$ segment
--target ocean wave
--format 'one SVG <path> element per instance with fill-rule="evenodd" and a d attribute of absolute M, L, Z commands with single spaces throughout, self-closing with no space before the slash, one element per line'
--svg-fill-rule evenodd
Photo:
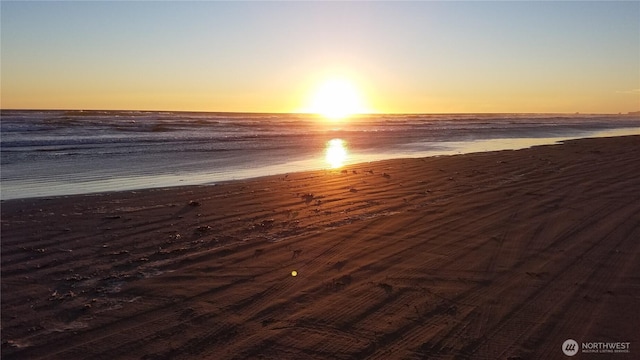
<path fill-rule="evenodd" d="M 115 176 L 124 176 L 141 171 L 158 172 L 179 168 L 187 172 L 207 170 L 220 172 L 286 162 L 303 157 L 321 156 L 327 141 L 334 138 L 344 139 L 352 152 L 383 153 L 395 153 L 399 151 L 418 151 L 436 148 L 439 143 L 455 141 L 470 141 L 499 138 L 574 136 L 605 129 L 640 127 L 639 116 L 615 115 L 538 114 L 384 114 L 363 115 L 341 122 L 325 122 L 317 115 L 293 114 L 219 113 L 127 111 L 41 111 L 1 110 L 0 145 L 4 179 L 35 176 L 34 170 L 44 176 L 59 177 L 86 169 Z"/>

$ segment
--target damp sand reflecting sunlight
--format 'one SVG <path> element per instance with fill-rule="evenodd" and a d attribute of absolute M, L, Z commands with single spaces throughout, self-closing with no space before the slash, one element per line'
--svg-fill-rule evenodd
<path fill-rule="evenodd" d="M 333 168 L 339 168 L 343 166 L 348 157 L 348 153 L 345 141 L 341 139 L 332 139 L 327 142 L 325 152 L 326 153 L 325 158 L 326 162 Z"/>

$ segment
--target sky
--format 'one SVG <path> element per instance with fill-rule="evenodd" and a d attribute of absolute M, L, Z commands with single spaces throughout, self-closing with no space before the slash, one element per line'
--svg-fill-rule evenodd
<path fill-rule="evenodd" d="M 322 2 L 118 1 L 15 2 L 3 0 L 0 4 L 1 108 L 6 109 L 90 109 L 267 112 L 302 112 L 315 90 L 328 78 L 346 79 L 357 90 L 370 112 L 393 113 L 464 113 L 487 112 L 614 113 L 640 110 L 640 1 L 463 2 L 439 1 L 399 2 Z"/>

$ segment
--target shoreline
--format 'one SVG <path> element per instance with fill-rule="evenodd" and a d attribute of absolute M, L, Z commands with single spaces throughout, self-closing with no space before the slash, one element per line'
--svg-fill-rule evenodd
<path fill-rule="evenodd" d="M 54 197 L 5 200 L 1 205 L 2 359 L 63 359 L 80 357 L 218 359 L 269 358 L 287 359 L 312 358 L 563 358 L 561 347 L 565 340 L 631 342 L 630 354 L 615 354 L 621 359 L 637 357 L 640 289 L 637 276 L 640 271 L 640 169 L 637 165 L 640 136 L 570 140 L 557 145 L 439 157 L 395 159 L 349 165 L 337 170 L 316 170 L 225 182 L 214 185 L 189 186 Z"/>
<path fill-rule="evenodd" d="M 255 168 L 226 169 L 215 172 L 206 171 L 178 174 L 159 174 L 144 176 L 129 176 L 86 181 L 53 182 L 45 183 L 38 182 L 31 183 L 23 179 L 19 181 L 4 181 L 3 191 L 0 190 L 1 201 L 20 199 L 66 196 L 112 192 L 188 186 L 205 186 L 232 181 L 252 179 L 268 176 L 276 176 L 305 171 L 331 170 L 318 154 L 318 157 Z M 350 154 L 346 164 L 352 166 L 363 163 L 397 159 L 431 157 L 510 150 L 517 150 L 535 146 L 556 145 L 569 140 L 640 135 L 640 127 L 591 131 L 581 135 L 548 137 L 520 138 L 499 138 L 468 141 L 446 142 L 445 141 L 428 143 L 435 148 L 431 150 L 417 150 L 425 147 L 424 143 L 410 145 L 399 151 L 388 153 L 358 153 Z"/>

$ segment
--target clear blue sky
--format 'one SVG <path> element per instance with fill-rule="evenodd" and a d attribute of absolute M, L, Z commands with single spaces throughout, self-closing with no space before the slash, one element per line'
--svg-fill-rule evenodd
<path fill-rule="evenodd" d="M 342 76 L 352 82 L 377 112 L 623 112 L 640 110 L 640 2 L 222 2 L 19 2 L 1 1 L 2 108 L 50 108 L 129 109 L 291 112 L 300 108 L 315 86 L 328 76 Z"/>

